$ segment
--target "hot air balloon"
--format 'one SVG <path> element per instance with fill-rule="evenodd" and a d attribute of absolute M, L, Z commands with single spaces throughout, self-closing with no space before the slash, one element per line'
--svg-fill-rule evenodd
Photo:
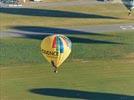
<path fill-rule="evenodd" d="M 54 68 L 54 72 L 58 73 L 57 72 L 59 71 L 57 71 L 59 67 L 67 58 L 70 54 L 71 52 L 71 47 L 72 45 L 70 39 L 63 35 L 57 34 L 49 36 L 48 36 L 42 40 L 41 45 L 41 51 L 43 55 L 47 60 L 50 64 L 51 62 L 52 67 Z"/>
<path fill-rule="evenodd" d="M 132 15 L 131 14 L 132 9 L 134 9 L 134 0 L 122 0 L 123 3 L 129 11 L 128 14 L 128 15 Z"/>

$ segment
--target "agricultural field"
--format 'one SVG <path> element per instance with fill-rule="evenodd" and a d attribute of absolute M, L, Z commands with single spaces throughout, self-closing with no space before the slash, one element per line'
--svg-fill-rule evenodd
<path fill-rule="evenodd" d="M 109 3 L 107 4 L 82 5 L 62 6 L 41 6 L 39 7 L 35 6 L 33 7 L 31 6 L 19 8 L 0 8 L 0 30 L 1 34 L 0 41 L 0 100 L 134 100 L 134 33 L 133 29 L 134 17 L 134 11 L 131 16 L 128 16 L 128 12 L 126 8 L 121 4 L 113 4 Z M 45 37 L 54 33 L 63 34 L 69 38 L 72 42 L 72 51 L 69 57 L 61 66 L 58 73 L 54 73 L 51 66 L 44 58 L 41 53 L 41 47 L 40 49 L 41 42 Z M 90 32 L 89 27 L 92 26 L 100 28 L 99 25 L 105 27 L 102 25 L 118 25 L 116 24 L 122 25 L 126 27 L 132 29 L 120 29 L 121 31 L 111 28 L 110 31 L 100 32 Z M 50 3 L 55 2 L 67 2 L 68 0 L 53 0 L 49 0 Z M 78 28 L 83 28 L 86 27 L 86 30 L 78 30 Z M 12 32 L 17 33 L 12 36 L 11 34 Z M 48 0 L 44 1 L 48 3 Z M 76 1 L 74 0 L 70 0 L 68 1 Z M 128 24 L 132 24 L 128 26 Z"/>
<path fill-rule="evenodd" d="M 44 36 L 40 38 L 36 36 L 36 38 L 30 37 L 2 38 L 0 46 L 1 47 L 0 58 L 0 66 L 1 80 L 0 84 L 1 98 L 3 100 L 45 100 L 76 100 L 80 99 L 89 100 L 134 100 L 134 91 L 133 86 L 134 82 L 133 77 L 134 79 L 134 34 L 130 30 L 125 32 L 118 32 L 104 33 L 100 33 L 100 35 L 89 35 L 91 34 L 85 35 L 67 35 L 72 41 L 73 45 L 72 52 L 68 60 L 62 65 L 57 74 L 53 73 L 51 66 L 43 57 L 40 50 L 40 45 L 41 41 Z"/>
<path fill-rule="evenodd" d="M 109 4 L 105 5 L 101 5 L 85 6 L 80 6 L 82 5 L 76 6 L 71 6 L 67 7 L 67 6 L 58 6 L 44 7 L 25 8 L 0 8 L 0 20 L 2 24 L 1 25 L 1 31 L 11 29 L 11 26 L 26 26 L 24 25 L 30 26 L 34 25 L 42 27 L 73 27 L 89 25 L 115 24 L 120 23 L 133 23 L 134 21 L 133 13 L 132 12 L 132 16 L 128 16 L 128 14 L 127 10 L 123 5 L 119 4 Z M 116 10 L 113 10 L 114 9 Z"/>

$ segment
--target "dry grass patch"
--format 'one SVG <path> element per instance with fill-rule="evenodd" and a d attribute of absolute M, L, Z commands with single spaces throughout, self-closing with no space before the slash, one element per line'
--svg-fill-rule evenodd
<path fill-rule="evenodd" d="M 79 1 L 77 0 L 42 0 L 45 2 L 66 2 L 69 1 L 67 2 L 72 1 Z"/>

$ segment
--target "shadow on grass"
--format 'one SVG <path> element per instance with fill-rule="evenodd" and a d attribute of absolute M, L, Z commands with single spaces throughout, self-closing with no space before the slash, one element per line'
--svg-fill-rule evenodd
<path fill-rule="evenodd" d="M 56 97 L 69 98 L 79 99 L 90 100 L 134 100 L 134 96 L 123 95 L 119 94 L 105 93 L 93 92 L 83 91 L 77 90 L 67 89 L 51 88 L 39 88 L 35 89 L 31 89 L 30 92 L 33 93 L 41 95 L 52 96 Z"/>
<path fill-rule="evenodd" d="M 103 15 L 89 14 L 77 12 L 66 11 L 56 10 L 41 9 L 26 8 L 0 8 L 0 13 L 4 13 L 11 14 L 20 15 L 33 16 L 52 17 L 57 17 L 72 18 L 102 18 L 106 19 L 104 18 L 109 19 L 117 19 L 116 17 L 104 16 Z"/>
<path fill-rule="evenodd" d="M 110 35 L 95 33 L 85 32 L 74 30 L 59 28 L 44 27 L 28 26 L 14 26 L 16 27 L 12 27 L 10 28 L 14 29 L 18 31 L 16 33 L 14 32 L 16 34 L 18 34 L 26 38 L 34 39 L 38 39 L 41 40 L 47 36 L 55 33 L 58 34 L 70 35 L 68 37 L 70 38 L 73 43 L 89 43 L 104 44 L 122 44 L 124 43 L 115 42 L 104 40 L 99 40 L 87 38 L 79 37 L 76 35 L 90 35 L 105 36 L 110 36 Z"/>
<path fill-rule="evenodd" d="M 61 34 L 65 34 L 69 35 L 67 34 L 72 35 L 90 35 L 105 36 L 112 36 L 110 35 L 97 33 L 80 31 L 76 30 L 68 29 L 61 28 L 47 27 L 33 26 L 13 26 L 12 28 L 12 26 L 9 28 L 22 31 L 30 32 L 39 33 L 47 33 L 52 34 L 56 33 Z"/>

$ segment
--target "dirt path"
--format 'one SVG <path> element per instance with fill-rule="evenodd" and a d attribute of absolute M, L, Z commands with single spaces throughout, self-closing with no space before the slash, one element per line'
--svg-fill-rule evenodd
<path fill-rule="evenodd" d="M 106 25 L 102 25 L 86 26 L 77 27 L 69 28 L 63 27 L 59 28 L 51 27 L 43 27 L 45 28 L 39 27 L 31 27 L 33 26 L 29 27 L 30 26 L 22 27 L 16 27 L 16 29 L 8 30 L 9 31 L 0 32 L 0 36 L 1 38 L 6 37 L 18 37 L 22 36 L 26 34 L 33 35 L 37 35 L 50 34 L 55 32 L 59 33 L 57 32 L 62 33 L 68 33 L 72 34 L 70 33 L 74 34 L 72 33 L 86 34 L 90 34 L 94 33 L 97 34 L 95 33 L 109 32 L 124 31 L 128 30 L 133 31 L 134 31 L 134 24 L 130 23 L 126 24 L 116 24 Z"/>

